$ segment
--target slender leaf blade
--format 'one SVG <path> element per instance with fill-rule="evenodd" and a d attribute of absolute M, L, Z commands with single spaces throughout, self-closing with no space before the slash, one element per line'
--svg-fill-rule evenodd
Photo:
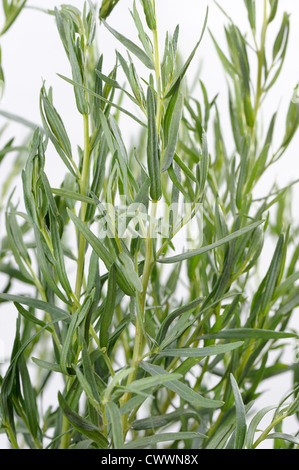
<path fill-rule="evenodd" d="M 170 349 L 166 349 L 158 353 L 159 356 L 176 357 L 207 357 L 220 354 L 224 354 L 227 352 L 231 351 L 240 347 L 243 345 L 243 342 L 239 341 L 234 343 L 222 344 L 214 346 L 198 348 L 190 348 Z"/>
<path fill-rule="evenodd" d="M 109 419 L 111 423 L 114 446 L 115 449 L 124 449 L 123 434 L 122 423 L 121 414 L 117 405 L 113 402 L 108 402 L 107 404 L 107 408 L 109 415 Z"/>
<path fill-rule="evenodd" d="M 230 378 L 234 396 L 236 409 L 236 425 L 235 436 L 234 449 L 241 449 L 244 447 L 246 436 L 247 429 L 246 420 L 246 415 L 245 408 L 237 382 L 232 374 L 230 374 Z"/>
<path fill-rule="evenodd" d="M 198 249 L 191 250 L 181 254 L 172 257 L 166 258 L 158 258 L 156 262 L 163 263 L 174 263 L 194 257 L 200 255 L 216 248 L 237 238 L 243 235 L 248 232 L 253 230 L 263 222 L 259 221 L 251 224 L 238 230 L 223 238 L 209 245 L 207 245 Z"/>
<path fill-rule="evenodd" d="M 203 434 L 198 432 L 179 432 L 177 433 L 166 433 L 156 434 L 152 436 L 141 438 L 135 441 L 132 441 L 124 446 L 125 449 L 130 449 L 145 448 L 150 445 L 153 445 L 160 442 L 175 441 L 203 438 L 207 437 Z"/>
<path fill-rule="evenodd" d="M 116 39 L 120 42 L 131 52 L 150 70 L 154 70 L 154 65 L 151 58 L 138 46 L 133 42 L 115 30 L 110 26 L 109 26 L 105 20 L 102 21 L 105 26 Z"/>
<path fill-rule="evenodd" d="M 153 201 L 157 201 L 161 198 L 162 192 L 161 186 L 160 167 L 159 155 L 158 140 L 156 121 L 155 102 L 155 97 L 154 92 L 151 87 L 148 87 L 147 94 L 148 127 L 147 148 L 147 157 L 148 169 L 150 180 L 150 194 Z"/>

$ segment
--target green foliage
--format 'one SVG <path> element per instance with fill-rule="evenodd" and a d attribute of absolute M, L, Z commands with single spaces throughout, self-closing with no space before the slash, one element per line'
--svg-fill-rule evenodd
<path fill-rule="evenodd" d="M 139 38 L 138 45 L 105 21 L 119 1 L 102 1 L 99 9 L 90 1 L 84 3 L 81 11 L 70 5 L 55 6 L 48 13 L 54 18 L 70 69 L 71 77 L 60 76 L 74 92 L 74 110 L 82 120 L 84 140 L 82 148 L 71 142 L 61 109 L 52 89 L 43 83 L 40 93 L 41 129 L 29 120 L 1 110 L 2 117 L 24 124 L 30 131 L 30 141 L 18 146 L 12 137 L 0 148 L 0 165 L 10 152 L 20 152 L 10 178 L 21 171 L 24 211 L 19 210 L 9 184 L 2 191 L 1 209 L 5 207 L 5 235 L 1 242 L 0 271 L 8 280 L 0 295 L 1 303 L 13 302 L 17 315 L 15 337 L 10 357 L 1 378 L 1 428 L 13 448 L 123 449 L 152 448 L 254 449 L 269 438 L 275 448 L 298 448 L 298 437 L 284 428 L 288 416 L 298 417 L 298 358 L 288 364 L 283 356 L 284 348 L 299 337 L 289 325 L 299 301 L 298 280 L 298 228 L 295 220 L 290 220 L 291 206 L 288 194 L 293 184 L 280 189 L 276 186 L 264 198 L 255 198 L 256 186 L 287 150 L 299 127 L 299 106 L 295 90 L 286 115 L 279 146 L 275 151 L 277 111 L 264 123 L 260 115 L 263 102 L 277 82 L 286 57 L 291 17 L 286 13 L 278 19 L 278 0 L 244 1 L 244 14 L 248 20 L 250 38 L 226 15 L 226 48 L 217 42 L 217 32 L 210 31 L 211 40 L 227 78 L 228 127 L 234 140 L 231 150 L 223 123 L 223 115 L 216 96 L 210 100 L 208 85 L 199 80 L 191 93 L 188 80 L 189 66 L 200 53 L 201 42 L 209 24 L 208 9 L 203 16 L 199 39 L 185 61 L 178 57 L 179 27 L 166 34 L 163 53 L 160 57 L 155 1 L 132 2 L 131 16 Z M 255 410 L 267 379 L 292 372 L 295 386 L 278 404 Z M 104 57 L 97 49 L 97 27 L 104 28 L 128 51 L 126 57 L 117 51 L 114 69 L 106 72 Z M 61 187 L 52 187 L 45 169 L 50 142 L 66 170 Z M 26 3 L 2 1 L 6 22 L 0 34 L 6 32 Z M 123 119 L 129 119 L 138 130 L 134 149 L 126 144 L 122 135 Z M 54 383 L 55 400 L 47 411 L 42 407 L 44 391 Z M 176 247 L 176 237 L 186 229 L 191 231 L 191 247 Z M 275 247 L 265 269 L 264 244 L 271 241 Z M 268 38 L 269 24 L 277 32 L 273 44 Z M 201 231 L 197 233 L 188 224 L 195 220 Z M 270 424 L 265 427 L 262 420 L 271 412 Z M 0 63 L 0 82 L 5 79 Z M 186 212 L 176 206 L 181 201 Z M 146 75 L 140 77 L 139 65 Z"/>
<path fill-rule="evenodd" d="M 101 5 L 99 15 L 100 19 L 106 19 L 110 14 L 118 2 L 120 0 L 103 0 Z"/>

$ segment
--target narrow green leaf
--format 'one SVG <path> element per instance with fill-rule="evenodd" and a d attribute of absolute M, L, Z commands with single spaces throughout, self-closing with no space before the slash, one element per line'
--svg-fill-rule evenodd
<path fill-rule="evenodd" d="M 202 151 L 200 163 L 199 167 L 200 171 L 199 190 L 199 195 L 203 194 L 208 176 L 209 164 L 209 155 L 208 150 L 207 137 L 205 132 L 203 132 L 202 135 Z"/>
<path fill-rule="evenodd" d="M 38 126 L 39 125 L 22 117 L 12 113 L 2 110 L 0 110 L 0 115 L 12 121 L 20 124 L 32 130 L 34 130 L 37 128 L 39 128 L 41 132 L 44 132 L 43 128 Z"/>
<path fill-rule="evenodd" d="M 0 152 L 0 164 L 4 158 L 8 153 L 19 152 L 26 152 L 28 151 L 27 147 L 23 146 L 16 146 L 14 147 L 10 145 L 10 141 L 9 143 L 4 146 L 4 147 Z"/>
<path fill-rule="evenodd" d="M 38 325 L 42 327 L 46 326 L 46 323 L 41 320 L 40 320 L 37 318 L 18 303 L 16 302 L 14 302 L 14 306 L 16 307 L 18 311 L 25 319 L 34 324 Z M 47 331 L 51 331 L 49 327 Z"/>
<path fill-rule="evenodd" d="M 152 57 L 153 53 L 153 47 L 149 38 L 145 31 L 137 9 L 136 6 L 135 0 L 134 0 L 133 7 L 133 12 L 131 12 L 131 14 L 135 23 L 136 27 L 138 31 L 138 36 L 148 57 Z"/>
<path fill-rule="evenodd" d="M 76 376 L 89 401 L 94 408 L 99 412 L 100 408 L 100 400 L 97 400 L 94 396 L 92 388 L 89 382 L 86 377 L 82 372 L 79 366 L 77 365 L 73 365 L 73 369 L 75 370 Z"/>
<path fill-rule="evenodd" d="M 243 235 L 248 232 L 253 230 L 264 221 L 259 221 L 253 223 L 234 232 L 218 241 L 211 244 L 198 249 L 195 249 L 172 257 L 166 258 L 161 258 L 157 259 L 157 262 L 162 263 L 174 263 L 194 257 L 214 249 Z"/>
<path fill-rule="evenodd" d="M 246 437 L 246 448 L 251 450 L 254 442 L 254 438 L 255 434 L 258 430 L 258 426 L 260 422 L 264 417 L 265 415 L 277 407 L 273 405 L 264 408 L 258 411 L 252 419 L 248 427 L 248 429 Z"/>
<path fill-rule="evenodd" d="M 42 87 L 41 94 L 41 102 L 43 106 L 44 112 L 50 127 L 58 142 L 62 149 L 65 153 L 71 160 L 72 154 L 71 144 L 68 136 L 63 122 L 61 118 L 56 109 L 48 98 L 44 87 Z"/>
<path fill-rule="evenodd" d="M 145 107 L 145 100 L 144 91 L 140 82 L 140 80 L 133 62 L 129 54 L 128 53 L 129 57 L 128 77 L 128 79 L 136 101 L 142 109 Z"/>
<path fill-rule="evenodd" d="M 120 253 L 118 257 L 122 265 L 122 269 L 124 270 L 124 273 L 127 278 L 131 284 L 135 287 L 136 291 L 141 292 L 142 290 L 142 283 L 139 277 L 134 268 L 134 265 L 132 260 L 129 255 L 123 252 L 121 253 Z"/>
<path fill-rule="evenodd" d="M 253 181 L 263 173 L 269 152 L 269 149 L 272 141 L 275 124 L 277 115 L 277 113 L 274 113 L 270 122 L 270 123 L 262 151 L 261 151 L 259 156 L 257 159 L 250 177 L 249 178 L 247 186 L 247 191 L 252 188 Z"/>
<path fill-rule="evenodd" d="M 144 12 L 146 19 L 147 24 L 150 30 L 156 30 L 157 27 L 156 22 L 156 15 L 154 3 L 150 0 L 140 0 L 143 6 Z"/>
<path fill-rule="evenodd" d="M 110 77 L 111 76 L 108 77 L 98 70 L 96 70 L 96 73 L 101 80 L 102 80 L 110 86 L 117 89 L 121 90 L 136 104 L 138 104 L 138 101 L 129 93 L 115 80 Z"/>
<path fill-rule="evenodd" d="M 136 395 L 132 398 L 129 399 L 120 409 L 121 414 L 122 416 L 126 415 L 132 411 L 133 410 L 137 408 L 144 403 L 145 399 L 144 394 L 139 393 L 141 394 Z"/>
<path fill-rule="evenodd" d="M 126 315 L 122 320 L 116 327 L 111 335 L 110 334 L 107 351 L 109 357 L 118 339 L 122 333 L 128 326 L 129 324 L 132 320 L 131 315 Z"/>
<path fill-rule="evenodd" d="M 81 85 L 85 84 L 84 83 L 84 73 L 81 65 L 78 59 L 77 52 L 77 48 L 71 33 L 70 23 L 66 23 L 65 26 L 66 35 L 69 57 L 72 70 L 72 75 L 75 82 Z M 88 104 L 86 100 L 85 94 L 81 88 L 74 86 L 74 90 L 78 111 L 82 114 L 88 114 Z M 81 51 L 78 52 L 81 53 Z"/>
<path fill-rule="evenodd" d="M 33 335 L 26 341 L 21 345 L 18 333 L 18 327 L 16 334 L 14 343 L 13 352 L 11 357 L 10 364 L 7 370 L 1 386 L 2 401 L 8 400 L 6 399 L 11 392 L 13 384 L 14 375 L 16 367 L 16 363 L 31 342 L 32 342 L 45 330 L 59 321 L 65 319 L 60 317 L 61 318 L 57 318 L 38 330 L 38 332 Z M 12 429 L 14 429 L 14 424 L 12 421 Z"/>
<path fill-rule="evenodd" d="M 291 101 L 288 110 L 286 118 L 285 134 L 281 146 L 283 148 L 287 148 L 291 141 L 299 125 L 299 104 L 295 102 Z"/>
<path fill-rule="evenodd" d="M 10 4 L 9 5 L 8 0 L 3 0 L 2 4 L 5 16 L 6 17 L 8 17 L 9 14 L 12 6 L 12 4 Z"/>
<path fill-rule="evenodd" d="M 122 112 L 123 113 L 130 117 L 142 126 L 146 128 L 146 124 L 138 118 L 124 108 L 110 101 L 92 90 L 81 84 L 60 74 L 57 74 L 58 76 L 75 87 L 77 87 L 83 90 L 84 90 L 101 101 L 106 103 Z"/>
<path fill-rule="evenodd" d="M 153 377 L 148 377 L 141 379 L 136 380 L 130 384 L 131 385 L 124 387 L 134 393 L 140 392 L 144 390 L 162 385 L 170 381 L 182 379 L 182 375 L 181 374 L 173 373 L 168 373 L 170 374 L 165 374 L 157 375 Z"/>
<path fill-rule="evenodd" d="M 255 0 L 244 0 L 248 13 L 248 17 L 251 28 L 254 32 L 256 29 L 256 9 Z"/>
<path fill-rule="evenodd" d="M 39 426 L 39 418 L 37 405 L 36 400 L 36 393 L 33 387 L 24 356 L 23 354 L 18 361 L 18 365 L 20 372 L 22 382 L 22 386 L 24 399 L 24 407 L 30 430 L 32 437 L 36 439 L 38 434 Z"/>
<path fill-rule="evenodd" d="M 109 421 L 111 422 L 114 447 L 114 449 L 124 449 L 123 434 L 122 423 L 121 414 L 118 407 L 115 403 L 110 401 L 106 404 L 109 415 Z"/>
<path fill-rule="evenodd" d="M 244 405 L 239 388 L 235 379 L 231 373 L 230 375 L 230 379 L 233 391 L 235 401 L 236 411 L 236 425 L 235 436 L 234 449 L 243 449 L 245 442 L 246 434 L 247 430 L 245 409 Z"/>
<path fill-rule="evenodd" d="M 229 438 L 234 430 L 234 425 L 233 420 L 232 418 L 228 420 L 229 424 L 223 425 L 218 428 L 215 432 L 213 436 L 211 437 L 207 443 L 205 448 L 215 450 L 224 449 L 227 442 Z"/>
<path fill-rule="evenodd" d="M 71 295 L 72 289 L 68 277 L 65 265 L 64 256 L 62 245 L 59 233 L 59 229 L 56 217 L 50 211 L 50 223 L 51 235 L 55 260 L 56 269 L 58 278 L 61 284 L 67 295 Z"/>
<path fill-rule="evenodd" d="M 4 300 L 20 303 L 22 305 L 26 305 L 33 308 L 47 312 L 55 319 L 56 318 L 62 319 L 70 321 L 71 317 L 69 313 L 62 309 L 52 304 L 36 299 L 19 295 L 13 295 L 2 293 L 0 293 L 0 298 Z"/>
<path fill-rule="evenodd" d="M 235 103 L 233 101 L 232 94 L 230 90 L 229 92 L 229 103 L 230 119 L 235 143 L 237 151 L 238 151 L 240 155 L 242 152 L 242 144 L 243 142 L 242 137 L 244 134 L 244 130 L 238 118 L 238 115 Z M 235 159 L 235 155 L 232 161 L 232 165 Z"/>
<path fill-rule="evenodd" d="M 137 430 L 157 429 L 158 428 L 163 427 L 174 421 L 176 421 L 184 417 L 189 418 L 193 418 L 196 420 L 198 419 L 198 415 L 190 409 L 186 409 L 180 408 L 173 412 L 162 415 L 154 415 L 150 417 L 146 418 L 139 419 L 132 422 L 132 429 Z"/>
<path fill-rule="evenodd" d="M 90 422 L 73 411 L 67 403 L 65 399 L 59 391 L 58 396 L 59 404 L 64 414 L 67 418 L 71 425 L 78 431 L 89 438 L 89 439 L 97 444 L 100 449 L 104 449 L 108 448 L 108 442 L 106 438 L 99 432 L 98 427 L 94 425 Z"/>
<path fill-rule="evenodd" d="M 78 308 L 72 318 L 70 325 L 68 327 L 66 335 L 63 341 L 63 344 L 60 356 L 60 365 L 62 370 L 65 375 L 68 375 L 68 367 L 71 365 L 73 353 L 72 349 L 72 345 L 73 339 L 76 329 L 78 325 L 78 321 L 80 310 Z"/>
<path fill-rule="evenodd" d="M 51 188 L 52 193 L 58 196 L 64 197 L 64 198 L 73 200 L 78 201 L 84 202 L 88 204 L 96 205 L 96 202 L 90 197 L 81 194 L 76 192 L 61 188 Z"/>
<path fill-rule="evenodd" d="M 78 217 L 74 215 L 72 211 L 68 210 L 68 214 L 70 218 L 78 229 L 82 234 L 87 241 L 92 247 L 95 252 L 99 257 L 103 261 L 107 268 L 109 268 L 113 262 L 113 258 L 108 251 L 100 241 L 82 221 Z"/>
<path fill-rule="evenodd" d="M 140 448 L 144 449 L 148 446 L 161 442 L 185 440 L 194 439 L 202 439 L 206 437 L 204 434 L 197 432 L 179 432 L 175 433 L 170 433 L 156 434 L 152 436 L 141 438 L 135 441 L 132 441 L 124 446 L 124 449 L 135 449 Z"/>
<path fill-rule="evenodd" d="M 221 239 L 229 234 L 229 232 L 222 208 L 219 202 L 219 200 L 217 197 L 215 204 L 215 227 L 216 235 L 217 239 Z M 220 251 L 222 254 L 223 259 L 225 258 L 226 248 L 224 245 Z"/>
<path fill-rule="evenodd" d="M 164 151 L 163 158 L 163 163 L 161 171 L 163 172 L 167 170 L 172 163 L 175 154 L 176 146 L 179 136 L 179 131 L 182 115 L 184 100 L 182 93 L 179 93 L 175 102 L 175 104 L 172 110 L 171 116 L 167 116 L 170 121 L 168 133 L 167 138 L 167 145 Z"/>
<path fill-rule="evenodd" d="M 126 37 L 119 33 L 111 27 L 103 20 L 103 23 L 105 26 L 116 39 L 120 42 L 131 52 L 148 68 L 151 70 L 154 70 L 154 65 L 151 58 L 138 46 L 135 43 L 128 39 Z"/>
<path fill-rule="evenodd" d="M 57 152 L 68 169 L 74 176 L 77 176 L 71 157 L 71 154 L 67 155 L 62 145 L 52 130 L 51 121 L 49 122 L 44 109 L 45 103 L 45 96 L 44 98 L 45 93 L 42 88 L 40 95 L 40 110 L 41 118 L 46 136 L 50 139 L 54 146 Z"/>
<path fill-rule="evenodd" d="M 0 36 L 1 36 L 8 31 L 8 30 L 14 22 L 24 7 L 25 7 L 27 0 L 23 0 L 20 4 L 15 4 L 15 2 L 11 2 L 11 8 L 9 12 L 9 15 L 6 16 L 6 20 L 4 26 L 0 32 Z"/>
<path fill-rule="evenodd" d="M 187 201 L 189 201 L 189 197 L 183 186 L 180 181 L 181 180 L 180 175 L 179 167 L 178 166 L 176 167 L 173 165 L 171 165 L 168 169 L 168 174 L 173 184 L 176 191 L 181 192 L 181 193 Z"/>
<path fill-rule="evenodd" d="M 92 362 L 89 353 L 87 345 L 85 340 L 82 336 L 81 340 L 82 346 L 82 362 L 84 374 L 88 383 L 90 387 L 91 393 L 96 403 L 100 403 L 100 396 L 98 387 L 95 378 Z"/>
<path fill-rule="evenodd" d="M 71 219 L 87 241 L 91 246 L 97 255 L 104 263 L 108 271 L 115 260 L 114 258 L 101 242 L 93 233 L 78 217 L 74 215 L 71 211 L 67 210 L 68 213 Z M 117 280 L 118 284 L 123 291 L 128 295 L 134 295 L 135 291 L 131 284 L 129 283 L 124 274 L 118 265 L 115 265 L 116 271 Z"/>
<path fill-rule="evenodd" d="M 33 357 L 32 356 L 32 361 L 39 367 L 50 371 L 57 372 L 62 374 L 63 372 L 61 368 L 58 364 L 49 362 L 50 361 L 46 361 Z"/>
<path fill-rule="evenodd" d="M 239 341 L 234 343 L 222 344 L 214 346 L 199 348 L 189 348 L 171 349 L 167 349 L 162 351 L 158 353 L 159 356 L 182 357 L 207 357 L 220 354 L 223 354 L 238 348 L 244 344 Z"/>
<path fill-rule="evenodd" d="M 110 129 L 108 121 L 103 111 L 101 109 L 99 115 L 99 116 L 105 138 L 109 149 L 111 154 L 114 155 L 116 150 L 116 146 L 115 144 L 113 135 Z"/>
<path fill-rule="evenodd" d="M 181 314 L 178 320 L 169 332 L 161 343 L 158 350 L 162 350 L 166 348 L 171 344 L 177 340 L 178 338 L 182 337 L 183 333 L 186 332 L 194 321 L 194 320 L 193 316 L 189 321 L 191 314 L 190 310 L 186 310 L 182 315 Z"/>
<path fill-rule="evenodd" d="M 227 58 L 219 46 L 217 42 L 212 34 L 210 30 L 209 31 L 209 32 L 214 44 L 219 57 L 224 68 L 229 75 L 230 75 L 233 79 L 237 72 L 234 66 Z"/>
<path fill-rule="evenodd" d="M 115 374 L 106 388 L 103 394 L 102 401 L 104 403 L 108 403 L 110 399 L 112 393 L 115 387 L 125 378 L 131 373 L 134 371 L 134 368 L 130 367 L 132 368 L 126 368 L 122 369 Z"/>
<path fill-rule="evenodd" d="M 284 13 L 281 26 L 279 31 L 277 35 L 273 46 L 272 57 L 273 61 L 274 61 L 283 45 L 284 41 L 287 40 L 289 31 L 289 15 L 286 13 Z"/>
<path fill-rule="evenodd" d="M 164 98 L 169 98 L 176 91 L 180 84 L 190 64 L 193 59 L 198 48 L 201 42 L 206 28 L 208 17 L 208 12 L 209 10 L 207 6 L 206 13 L 200 37 L 197 43 L 189 56 L 187 60 L 180 70 L 179 72 L 172 81 L 171 85 L 167 93 Z"/>
<path fill-rule="evenodd" d="M 190 169 L 186 166 L 177 153 L 175 153 L 174 156 L 174 160 L 176 163 L 181 169 L 192 181 L 196 183 L 198 182 L 196 177 Z"/>
<path fill-rule="evenodd" d="M 171 97 L 168 102 L 163 121 L 164 139 L 164 145 L 166 146 L 168 142 L 168 139 L 171 122 L 179 95 L 181 93 L 179 87 L 174 94 Z"/>
<path fill-rule="evenodd" d="M 210 399 L 202 396 L 186 385 L 178 380 L 173 381 L 167 382 L 167 388 L 171 390 L 192 406 L 196 407 L 209 408 L 218 408 L 222 406 L 224 402 Z M 154 376 L 158 375 L 167 374 L 167 372 L 161 367 L 147 362 L 143 362 L 139 364 L 145 371 Z"/>
<path fill-rule="evenodd" d="M 109 16 L 119 0 L 102 0 L 101 6 L 100 8 L 99 15 L 100 19 L 105 19 Z"/>
<path fill-rule="evenodd" d="M 28 250 L 25 243 L 24 243 L 22 230 L 18 222 L 15 214 L 13 210 L 14 208 L 8 204 L 8 208 L 10 208 L 10 213 L 7 209 L 5 216 L 6 226 L 7 235 L 9 240 L 10 248 L 12 251 L 19 268 L 22 275 L 29 280 L 30 278 L 24 263 L 23 260 L 29 262 L 30 262 L 30 258 Z"/>
<path fill-rule="evenodd" d="M 109 338 L 109 328 L 112 322 L 115 305 L 116 293 L 116 272 L 115 267 L 113 264 L 109 271 L 108 282 L 107 294 L 104 309 L 102 315 L 101 314 L 100 331 L 99 338 L 101 347 L 107 347 L 108 342 Z"/>
<path fill-rule="evenodd" d="M 243 139 L 242 149 L 240 157 L 241 158 L 239 170 L 239 174 L 236 191 L 236 205 L 239 211 L 246 200 L 245 190 L 246 186 L 246 180 L 248 176 L 248 155 L 250 147 L 250 143 L 249 139 Z"/>
<path fill-rule="evenodd" d="M 276 432 L 276 433 L 267 434 L 266 439 L 280 439 L 294 444 L 298 446 L 299 444 L 299 439 L 289 434 L 280 432 Z"/>
<path fill-rule="evenodd" d="M 237 328 L 231 329 L 224 330 L 214 333 L 205 334 L 200 337 L 203 339 L 241 339 L 239 340 L 246 339 L 259 339 L 263 340 L 278 339 L 297 337 L 295 333 L 284 332 L 268 330 L 255 328 Z"/>
<path fill-rule="evenodd" d="M 282 302 L 282 305 L 278 308 L 277 313 L 277 315 L 284 315 L 290 312 L 296 307 L 299 305 L 299 293 L 298 291 L 294 294 L 296 295 L 290 295 L 290 297 L 284 302 Z"/>
<path fill-rule="evenodd" d="M 155 101 L 155 97 L 154 92 L 151 87 L 148 87 L 147 94 L 148 127 L 147 148 L 147 156 L 148 170 L 151 184 L 150 187 L 150 195 L 153 201 L 157 201 L 161 198 L 162 192 L 161 188 L 160 165 L 159 156 L 158 139 L 156 123 Z"/>
<path fill-rule="evenodd" d="M 265 286 L 262 299 L 261 307 L 262 311 L 268 308 L 274 292 L 280 272 L 279 268 L 281 264 L 281 260 L 283 255 L 284 235 L 280 235 L 276 247 L 271 263 L 265 278 Z"/>
<path fill-rule="evenodd" d="M 204 299 L 200 297 L 178 308 L 171 313 L 164 319 L 157 335 L 157 336 L 156 340 L 158 344 L 161 344 L 164 339 L 171 324 L 175 319 L 184 313 L 193 309 L 197 307 Z"/>
<path fill-rule="evenodd" d="M 228 294 L 229 295 L 218 298 L 213 302 L 204 307 L 199 308 L 197 313 L 196 311 L 189 321 L 190 313 L 186 312 L 186 315 L 185 312 L 176 323 L 174 327 L 169 332 L 161 343 L 160 346 L 160 350 L 161 350 L 169 346 L 173 342 L 180 338 L 184 332 L 194 325 L 194 321 L 199 318 L 202 314 L 206 312 L 211 308 L 217 306 L 221 302 L 232 295 Z M 238 294 L 232 294 L 235 295 L 240 295 Z"/>
<path fill-rule="evenodd" d="M 270 13 L 268 19 L 268 24 L 273 21 L 276 15 L 278 6 L 278 0 L 270 0 L 271 8 Z"/>
<path fill-rule="evenodd" d="M 10 364 L 2 380 L 1 376 L 1 415 L 3 423 L 9 426 L 11 431 L 11 434 L 16 442 L 17 444 L 16 428 L 15 424 L 14 411 L 11 401 L 11 397 L 13 392 L 13 387 L 17 377 L 18 372 L 17 369 L 17 361 L 20 357 L 22 353 L 20 345 L 20 327 L 21 325 L 20 318 L 18 315 L 16 322 L 16 331 L 11 354 L 10 359 Z"/>
<path fill-rule="evenodd" d="M 36 245 L 37 255 L 39 266 L 43 274 L 45 280 L 48 285 L 57 296 L 66 304 L 70 304 L 70 302 L 58 286 L 56 282 L 53 277 L 52 265 L 49 261 L 49 257 L 50 249 L 47 253 L 47 247 L 45 242 L 42 238 L 42 234 L 36 226 L 34 226 L 34 232 Z"/>

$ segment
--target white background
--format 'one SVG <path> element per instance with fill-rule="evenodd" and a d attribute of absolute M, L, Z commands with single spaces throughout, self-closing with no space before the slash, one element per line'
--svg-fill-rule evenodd
<path fill-rule="evenodd" d="M 74 148 L 83 141 L 82 122 L 76 111 L 72 87 L 57 76 L 57 72 L 70 77 L 70 69 L 55 25 L 54 18 L 38 11 L 26 8 L 6 35 L 1 40 L 2 60 L 6 81 L 4 96 L 0 104 L 1 109 L 20 115 L 36 123 L 40 123 L 39 108 L 39 91 L 44 79 L 47 87 L 53 86 L 54 94 L 54 102 L 64 121 Z M 207 5 L 209 5 L 209 15 L 208 26 L 221 46 L 225 48 L 224 26 L 228 21 L 211 0 L 157 0 L 158 21 L 160 32 L 160 46 L 162 51 L 166 29 L 172 33 L 179 22 L 180 29 L 179 49 L 183 58 L 187 58 L 200 35 Z M 295 86 L 299 79 L 298 45 L 299 41 L 299 2 L 295 0 L 284 0 L 280 2 L 277 19 L 271 26 L 269 32 L 270 44 L 279 28 L 283 11 L 290 13 L 291 29 L 290 40 L 284 69 L 279 80 L 264 105 L 263 112 L 266 127 L 274 111 L 279 107 L 279 113 L 274 142 L 280 143 L 283 134 L 286 111 Z M 219 93 L 218 103 L 225 134 L 230 144 L 231 139 L 227 109 L 227 86 L 223 70 L 207 31 L 190 69 L 190 77 L 194 76 L 200 66 L 200 77 L 206 85 L 210 98 Z M 258 194 L 265 195 L 276 179 L 280 187 L 299 177 L 298 135 L 281 161 L 271 169 L 267 180 L 263 180 L 258 189 Z M 129 10 L 132 6 L 132 0 L 121 0 L 107 21 L 111 26 L 131 39 L 136 40 L 136 34 Z M 4 347 L 5 355 L 9 354 L 14 335 L 15 317 L 13 310 L 6 304 L 0 308 L 0 341 Z M 120 51 L 124 50 L 102 26 L 99 32 L 99 49 L 104 55 L 104 73 L 108 74 L 114 64 L 116 46 Z M 260 406 L 276 403 L 291 385 L 290 376 L 284 375 L 283 379 L 267 381 L 269 390 L 260 401 Z M 218 0 L 242 31 L 248 31 L 247 15 L 242 0 Z M 47 158 L 46 169 L 52 186 L 58 186 L 64 174 L 64 168 L 55 153 L 50 151 Z M 11 124 L 6 134 L 7 138 L 17 134 L 19 143 L 28 132 L 21 125 Z M 29 0 L 28 4 L 48 8 L 58 6 L 61 2 L 54 0 Z M 123 124 L 122 131 L 128 143 L 136 133 L 134 125 Z M 293 192 L 294 204 L 294 216 L 298 224 L 297 202 L 299 194 L 295 187 Z M 9 157 L 5 157 L 7 166 L 1 169 L 0 185 L 4 182 L 9 166 Z M 259 21 L 262 14 L 263 0 L 256 0 Z M 64 1 L 82 9 L 83 0 Z M 289 433 L 298 428 L 293 420 L 289 420 Z M 16 179 L 17 193 L 20 189 L 20 182 Z M 5 228 L 1 224 L 0 231 L 2 236 Z M 0 116 L 0 128 L 5 121 Z M 252 56 L 252 68 L 255 69 L 254 57 Z M 4 17 L 0 12 L 0 25 Z M 298 319 L 294 325 L 298 328 Z M 247 39 L 251 40 L 249 31 Z M 145 70 L 141 67 L 141 74 Z M 268 262 L 266 258 L 265 270 Z"/>

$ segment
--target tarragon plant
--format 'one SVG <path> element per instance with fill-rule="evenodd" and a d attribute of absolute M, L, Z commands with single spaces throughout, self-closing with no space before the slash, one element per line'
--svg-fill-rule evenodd
<path fill-rule="evenodd" d="M 276 115 L 260 118 L 264 99 L 271 94 L 283 67 L 289 37 L 290 15 L 278 16 L 278 0 L 244 0 L 244 15 L 249 18 L 247 35 L 226 14 L 226 46 L 219 45 L 216 31 L 209 30 L 209 12 L 203 10 L 198 40 L 187 58 L 179 55 L 179 26 L 160 39 L 155 0 L 134 1 L 127 19 L 138 33 L 138 44 L 113 28 L 113 13 L 118 9 L 118 0 L 105 0 L 100 4 L 91 0 L 82 4 L 82 12 L 70 5 L 57 5 L 45 12 L 56 25 L 70 67 L 68 76 L 59 76 L 74 93 L 74 109 L 82 121 L 84 143 L 71 142 L 63 118 L 63 112 L 49 83 L 44 82 L 40 91 L 41 126 L 35 126 L 25 147 L 26 161 L 22 170 L 23 206 L 19 208 L 12 189 L 5 199 L 5 235 L 2 241 L 0 267 L 8 282 L 0 296 L 4 315 L 7 302 L 13 303 L 18 314 L 11 357 L 1 368 L 1 428 L 13 448 L 62 449 L 123 449 L 146 448 L 189 449 L 255 449 L 268 438 L 279 449 L 299 447 L 299 437 L 285 426 L 285 418 L 298 415 L 298 361 L 287 363 L 282 353 L 299 338 L 289 323 L 299 302 L 298 277 L 298 228 L 290 213 L 290 186 L 281 188 L 273 180 L 273 189 L 262 197 L 255 197 L 255 187 L 268 173 L 269 168 L 285 155 L 299 125 L 299 107 L 295 93 L 289 89 L 290 102 L 279 146 L 274 142 Z M 218 94 L 211 99 L 208 85 L 196 76 L 197 86 L 191 91 L 188 78 L 190 62 L 200 60 L 201 40 L 207 34 L 217 51 L 228 84 L 227 111 L 218 106 Z M 292 374 L 294 385 L 276 405 L 256 408 L 265 380 L 286 373 Z M 66 167 L 62 184 L 55 188 L 44 170 L 49 146 Z M 120 43 L 112 70 L 105 70 L 105 44 L 98 44 L 97 28 L 104 28 Z M 8 28 L 26 2 L 2 0 Z M 135 127 L 135 143 L 130 147 L 122 135 L 122 124 L 129 120 Z M 258 277 L 265 264 L 263 246 L 270 241 L 275 247 L 262 278 Z M 21 118 L 1 109 L 2 118 L 15 119 L 32 128 L 30 115 Z M 15 149 L 11 140 L 1 148 L 0 159 Z M 53 404 L 45 410 L 42 399 L 49 388 Z M 268 35 L 268 28 L 277 29 L 274 41 Z M 228 139 L 233 135 L 233 148 Z"/>

